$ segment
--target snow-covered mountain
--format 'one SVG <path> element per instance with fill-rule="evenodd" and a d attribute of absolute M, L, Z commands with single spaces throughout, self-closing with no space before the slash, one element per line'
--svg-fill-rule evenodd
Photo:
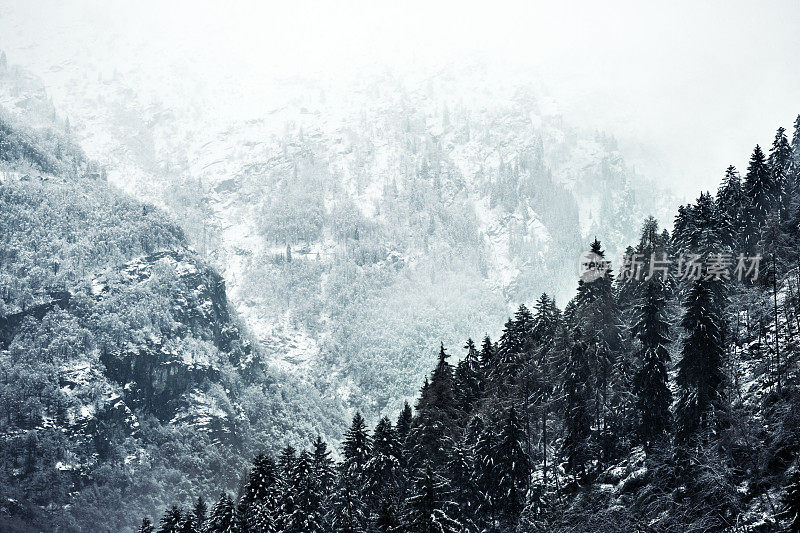
<path fill-rule="evenodd" d="M 41 120 L 62 122 L 113 184 L 141 199 L 163 207 L 178 219 L 196 250 L 223 273 L 233 304 L 268 355 L 269 365 L 317 387 L 328 397 L 374 414 L 396 410 L 410 396 L 433 359 L 437 343 L 460 344 L 479 326 L 494 337 L 512 308 L 547 291 L 563 303 L 574 289 L 579 253 L 596 234 L 605 237 L 604 245 L 614 257 L 646 214 L 667 212 L 671 206 L 652 182 L 627 167 L 611 136 L 564 124 L 555 99 L 526 73 L 480 61 L 399 77 L 388 71 L 345 82 L 329 79 L 283 79 L 273 86 L 275 96 L 253 101 L 252 94 L 231 96 L 237 81 L 203 84 L 192 68 L 168 73 L 167 65 L 127 64 L 113 70 L 95 65 L 88 55 L 38 67 L 42 82 L 22 71 L 0 92 L 1 104 L 30 116 L 34 101 L 55 99 L 59 116 L 41 116 Z"/>

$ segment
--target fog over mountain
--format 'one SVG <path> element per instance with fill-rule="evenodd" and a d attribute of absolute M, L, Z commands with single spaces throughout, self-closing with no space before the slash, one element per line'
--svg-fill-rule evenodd
<path fill-rule="evenodd" d="M 745 161 L 730 161 L 730 153 L 742 153 L 780 121 L 800 94 L 800 73 L 791 67 L 800 31 L 800 20 L 791 1 L 774 2 L 754 16 L 752 4 L 745 1 L 643 3 L 634 1 L 605 3 L 501 2 L 496 6 L 457 2 L 414 3 L 395 6 L 361 2 L 330 5 L 315 2 L 247 3 L 225 6 L 211 2 L 170 2 L 168 6 L 145 2 L 127 5 L 88 1 L 71 4 L 37 1 L 4 3 L 0 20 L 5 49 L 45 78 L 58 102 L 69 101 L 55 71 L 66 61 L 87 75 L 140 72 L 142 86 L 154 91 L 189 75 L 182 98 L 204 86 L 215 93 L 215 106 L 230 111 L 268 107 L 285 94 L 273 81 L 297 75 L 345 80 L 388 67 L 400 76 L 477 56 L 525 68 L 525 78 L 546 84 L 559 103 L 559 111 L 573 122 L 613 133 L 625 149 L 628 160 L 689 196 L 697 189 L 712 188 L 726 166 Z"/>
<path fill-rule="evenodd" d="M 0 2 L 0 475 L 0 531 L 107 531 L 176 532 L 298 532 L 771 531 L 800 525 L 798 438 L 798 246 L 800 239 L 800 70 L 793 67 L 800 40 L 800 9 L 792 2 L 555 3 L 551 2 L 450 3 L 184 2 Z M 658 259 L 675 268 L 653 276 Z M 703 262 L 691 277 L 686 258 Z"/>

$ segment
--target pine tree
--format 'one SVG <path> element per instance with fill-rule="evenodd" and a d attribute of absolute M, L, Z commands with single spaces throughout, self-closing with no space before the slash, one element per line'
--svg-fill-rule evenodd
<path fill-rule="evenodd" d="M 593 370 L 585 384 L 586 392 L 595 398 L 589 414 L 594 416 L 594 425 L 600 429 L 602 439 L 604 456 L 608 457 L 611 453 L 611 446 L 618 438 L 617 432 L 622 425 L 621 418 L 627 411 L 620 404 L 626 396 L 630 384 L 622 381 L 620 371 L 627 367 L 627 363 L 621 356 L 622 335 L 620 314 L 613 288 L 613 273 L 608 267 L 595 279 L 580 280 L 575 300 L 574 325 L 579 327 L 585 335 L 586 353 L 592 356 L 588 367 Z M 590 254 L 599 261 L 605 261 L 605 255 L 599 242 L 596 238 L 590 248 Z"/>
<path fill-rule="evenodd" d="M 365 468 L 365 473 L 367 489 L 367 495 L 370 505 L 377 509 L 380 502 L 386 494 L 394 494 L 398 493 L 402 484 L 402 470 L 400 460 L 400 451 L 395 432 L 390 421 L 387 417 L 383 417 L 377 424 L 373 432 L 372 441 L 372 454 Z"/>
<path fill-rule="evenodd" d="M 636 310 L 636 320 L 633 330 L 640 344 L 636 354 L 639 365 L 634 381 L 634 388 L 637 399 L 636 405 L 638 414 L 637 435 L 646 450 L 668 430 L 671 418 L 670 409 L 672 398 L 668 383 L 667 367 L 670 359 L 668 348 L 669 342 L 669 322 L 665 314 L 666 300 L 666 289 L 665 280 L 653 277 L 646 282 L 644 295 Z"/>
<path fill-rule="evenodd" d="M 760 234 L 760 229 L 766 220 L 769 213 L 777 207 L 777 199 L 774 195 L 776 188 L 772 180 L 771 174 L 764 155 L 760 147 L 756 145 L 748 166 L 744 189 L 748 200 L 747 222 L 745 238 L 745 243 L 750 251 L 755 251 Z"/>
<path fill-rule="evenodd" d="M 220 498 L 213 508 L 207 523 L 207 533 L 241 533 L 238 522 L 235 507 L 233 502 L 227 494 L 222 492 Z"/>
<path fill-rule="evenodd" d="M 364 419 L 357 411 L 352 420 L 351 426 L 345 435 L 343 443 L 344 467 L 360 474 L 369 459 L 371 451 L 371 440 L 367 431 Z"/>
<path fill-rule="evenodd" d="M 738 172 L 735 167 L 731 165 L 726 170 L 724 178 L 718 190 L 716 201 L 720 217 L 726 227 L 726 234 L 731 237 L 723 244 L 733 249 L 738 248 L 739 241 L 743 235 L 746 225 L 745 215 L 748 199 L 746 195 Z"/>
<path fill-rule="evenodd" d="M 492 428 L 482 423 L 480 418 L 475 418 L 472 422 L 478 421 L 480 427 L 472 428 L 479 433 L 473 449 L 474 465 L 474 477 L 477 491 L 479 495 L 479 511 L 484 520 L 493 525 L 498 515 L 499 499 L 499 482 L 495 459 L 496 437 Z"/>
<path fill-rule="evenodd" d="M 488 376 L 490 370 L 494 365 L 494 360 L 496 353 L 495 348 L 489 336 L 487 335 L 483 339 L 480 355 L 481 366 L 483 370 L 484 376 Z"/>
<path fill-rule="evenodd" d="M 187 513 L 184 517 L 180 527 L 180 533 L 198 533 L 199 529 L 198 529 L 191 513 Z"/>
<path fill-rule="evenodd" d="M 531 462 L 526 452 L 526 437 L 516 411 L 513 405 L 508 411 L 505 421 L 501 426 L 495 453 L 495 464 L 499 495 L 499 510 L 505 518 L 505 523 L 511 526 L 516 523 L 525 505 L 527 492 L 529 487 L 531 470 Z"/>
<path fill-rule="evenodd" d="M 413 417 L 411 408 L 407 401 L 406 401 L 403 408 L 398 416 L 398 419 L 395 426 L 398 441 L 401 446 L 403 446 L 410 430 Z"/>
<path fill-rule="evenodd" d="M 587 348 L 581 339 L 581 333 L 578 329 L 574 334 L 575 340 L 567 364 L 564 385 L 564 390 L 566 398 L 566 411 L 564 417 L 564 426 L 566 434 L 563 443 L 563 453 L 567 460 L 566 468 L 568 472 L 581 477 L 585 477 L 587 464 L 591 457 L 592 441 L 592 409 L 593 395 L 590 389 L 591 371 Z"/>
<path fill-rule="evenodd" d="M 196 527 L 198 531 L 202 531 L 207 519 L 207 505 L 205 501 L 202 496 L 199 496 L 197 500 L 193 509 L 192 513 Z"/>
<path fill-rule="evenodd" d="M 159 526 L 158 533 L 180 533 L 181 525 L 183 521 L 183 512 L 178 506 L 173 506 L 166 511 L 160 522 Z"/>
<path fill-rule="evenodd" d="M 410 437 L 414 446 L 411 455 L 413 466 L 421 465 L 424 461 L 429 460 L 436 464 L 445 464 L 451 437 L 456 431 L 458 422 L 464 414 L 456 408 L 454 390 L 454 373 L 453 368 L 446 359 L 450 356 L 441 344 L 436 367 L 431 375 L 430 383 L 421 400 L 419 409 L 413 422 Z"/>
<path fill-rule="evenodd" d="M 452 504 L 448 499 L 449 493 L 446 482 L 442 477 L 435 473 L 430 464 L 426 464 L 415 481 L 415 487 L 414 494 L 408 498 L 407 503 L 409 509 L 408 524 L 410 533 L 459 533 L 462 529 L 462 525 L 456 520 L 450 517 L 448 512 Z"/>
<path fill-rule="evenodd" d="M 278 473 L 283 482 L 289 483 L 293 472 L 296 459 L 296 451 L 294 447 L 288 444 L 282 449 L 282 450 L 279 456 L 277 465 Z"/>
<path fill-rule="evenodd" d="M 265 502 L 275 497 L 277 481 L 277 468 L 272 458 L 264 454 L 260 454 L 255 458 L 244 489 L 243 498 L 247 503 Z"/>
<path fill-rule="evenodd" d="M 143 518 L 140 526 L 137 531 L 137 533 L 154 533 L 155 529 L 150 519 L 146 517 Z"/>
<path fill-rule="evenodd" d="M 472 339 L 470 337 L 464 347 L 467 351 L 466 355 L 458 364 L 455 371 L 455 378 L 456 400 L 460 408 L 466 413 L 470 413 L 481 397 L 482 393 L 482 373 L 481 369 L 480 356 Z"/>
<path fill-rule="evenodd" d="M 791 195 L 793 187 L 793 180 L 791 175 L 793 158 L 792 148 L 785 134 L 785 128 L 779 127 L 776 133 L 767 162 L 770 173 L 770 179 L 773 189 L 771 192 L 772 197 L 776 199 L 777 205 L 783 217 L 787 214 L 791 206 L 791 201 L 795 198 Z"/>
<path fill-rule="evenodd" d="M 723 363 L 725 351 L 721 336 L 719 312 L 716 308 L 713 292 L 709 285 L 711 281 L 701 279 L 694 282 L 684 302 L 684 315 L 680 324 L 686 333 L 682 346 L 681 359 L 678 363 L 677 382 L 681 390 L 676 413 L 678 428 L 677 438 L 680 443 L 688 443 L 702 431 L 710 428 L 716 410 L 720 407 L 723 379 Z"/>
<path fill-rule="evenodd" d="M 313 463 L 312 458 L 307 451 L 303 450 L 298 456 L 293 473 L 291 482 L 292 502 L 292 508 L 282 532 L 287 533 L 321 533 L 325 531 L 320 509 L 321 502 L 323 497 L 318 482 L 313 475 Z"/>
<path fill-rule="evenodd" d="M 313 476 L 322 488 L 323 495 L 327 496 L 329 491 L 333 484 L 335 474 L 333 461 L 330 456 L 331 455 L 326 444 L 319 435 L 313 444 L 312 464 Z"/>
<path fill-rule="evenodd" d="M 494 365 L 491 373 L 491 377 L 497 387 L 508 383 L 516 378 L 521 369 L 527 348 L 532 336 L 533 316 L 523 303 L 515 314 L 514 318 L 507 321 L 500 339 Z"/>

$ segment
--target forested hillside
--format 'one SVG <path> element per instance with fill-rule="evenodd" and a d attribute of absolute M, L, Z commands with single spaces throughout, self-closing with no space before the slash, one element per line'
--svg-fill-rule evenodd
<path fill-rule="evenodd" d="M 110 183 L 171 213 L 201 257 L 217 268 L 225 279 L 231 301 L 261 347 L 269 368 L 291 374 L 351 409 L 360 409 L 368 416 L 392 413 L 414 394 L 420 377 L 435 360 L 437 342 L 453 343 L 471 334 L 475 323 L 493 335 L 499 333 L 508 310 L 545 290 L 562 304 L 572 296 L 574 265 L 586 239 L 601 234 L 612 257 L 623 250 L 644 215 L 666 213 L 678 203 L 627 164 L 612 135 L 568 123 L 560 114 L 558 101 L 528 75 L 507 65 L 476 60 L 439 69 L 422 69 L 406 80 L 384 71 L 353 79 L 290 78 L 254 96 L 246 78 L 210 84 L 205 68 L 176 76 L 168 60 L 175 49 L 128 56 L 109 42 L 108 49 L 77 52 L 66 61 L 39 64 L 36 73 L 13 65 L 0 80 L 0 100 L 30 120 L 52 121 L 70 129 L 73 137 L 104 170 Z M 57 98 L 57 115 L 48 99 Z"/>
<path fill-rule="evenodd" d="M 529 532 L 548 531 L 601 532 L 800 531 L 800 464 L 798 458 L 800 284 L 800 116 L 790 141 L 781 127 L 767 152 L 756 146 L 743 177 L 730 166 L 716 194 L 702 193 L 696 202 L 680 207 L 669 232 L 649 217 L 618 273 L 608 268 L 600 241 L 591 243 L 589 267 L 578 282 L 577 293 L 562 310 L 544 293 L 529 310 L 524 304 L 506 324 L 500 339 L 466 340 L 463 358 L 451 364 L 453 348 L 440 347 L 437 363 L 423 383 L 413 409 L 407 405 L 395 418 L 381 418 L 370 432 L 362 415 L 356 414 L 341 446 L 342 461 L 334 463 L 323 440 L 300 452 L 288 446 L 278 456 L 258 455 L 236 494 L 203 493 L 194 507 L 170 507 L 154 524 L 158 531 L 250 532 Z M 139 531 L 154 531 L 151 518 L 144 518 Z"/>
<path fill-rule="evenodd" d="M 234 485 L 245 458 L 266 446 L 277 450 L 286 440 L 310 442 L 310 435 L 320 431 L 338 436 L 338 414 L 321 402 L 315 391 L 298 388 L 282 375 L 266 371 L 261 353 L 229 306 L 224 280 L 188 247 L 181 228 L 162 211 L 124 195 L 106 183 L 98 166 L 88 161 L 69 135 L 50 127 L 35 128 L 17 122 L 0 112 L 0 431 L 0 531 L 121 531 L 140 514 L 152 512 L 164 499 L 180 499 L 189 492 Z M 311 425 L 327 407 L 327 421 Z"/>

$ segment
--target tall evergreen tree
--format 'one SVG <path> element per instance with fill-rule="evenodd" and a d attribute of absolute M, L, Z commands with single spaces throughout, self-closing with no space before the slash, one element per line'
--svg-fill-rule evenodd
<path fill-rule="evenodd" d="M 585 343 L 581 339 L 581 333 L 578 329 L 574 335 L 575 341 L 570 353 L 565 372 L 564 389 L 566 400 L 566 411 L 564 417 L 564 423 L 565 435 L 562 447 L 566 462 L 567 471 L 577 476 L 585 477 L 587 464 L 592 456 L 592 409 L 593 395 L 590 388 L 591 372 L 589 357 Z"/>
<path fill-rule="evenodd" d="M 220 498 L 213 508 L 207 523 L 207 533 L 242 533 L 240 528 L 234 503 L 227 494 L 222 492 Z"/>
<path fill-rule="evenodd" d="M 473 422 L 477 421 L 478 427 L 473 428 L 478 434 L 473 450 L 475 488 L 479 495 L 479 511 L 486 522 L 493 526 L 498 516 L 499 500 L 500 493 L 499 488 L 499 480 L 497 474 L 495 451 L 497 443 L 495 432 L 490 426 L 482 423 L 480 418 L 476 417 Z"/>
<path fill-rule="evenodd" d="M 520 515 L 525 505 L 527 493 L 530 485 L 531 461 L 526 452 L 526 436 L 515 408 L 511 406 L 501 426 L 495 451 L 495 463 L 500 505 L 499 510 L 502 514 L 508 527 L 513 527 Z"/>
<path fill-rule="evenodd" d="M 291 484 L 292 502 L 291 509 L 286 509 L 288 511 L 282 533 L 322 533 L 326 530 L 320 510 L 323 496 L 319 485 L 313 474 L 313 460 L 309 453 L 304 450 L 298 456 L 292 476 Z"/>
<path fill-rule="evenodd" d="M 289 483 L 293 472 L 296 459 L 296 449 L 288 443 L 282 450 L 279 456 L 277 465 L 278 469 L 278 475 L 283 482 Z"/>
<path fill-rule="evenodd" d="M 415 468 L 428 460 L 435 464 L 445 464 L 451 437 L 455 432 L 458 426 L 458 422 L 463 415 L 461 411 L 456 407 L 454 391 L 454 373 L 453 368 L 447 360 L 449 355 L 441 344 L 436 367 L 431 375 L 430 383 L 421 400 L 421 406 L 412 424 L 411 437 L 413 443 L 412 458 Z"/>
<path fill-rule="evenodd" d="M 480 356 L 481 365 L 483 369 L 484 376 L 488 376 L 490 370 L 494 365 L 494 360 L 496 353 L 495 347 L 488 335 L 486 335 L 482 342 Z"/>
<path fill-rule="evenodd" d="M 746 227 L 745 215 L 747 208 L 748 198 L 745 193 L 739 174 L 735 167 L 731 165 L 726 170 L 725 175 L 717 193 L 716 202 L 720 218 L 726 228 L 725 234 L 729 237 L 723 244 L 733 249 L 737 249 Z"/>
<path fill-rule="evenodd" d="M 602 269 L 598 277 L 579 280 L 577 294 L 575 298 L 574 326 L 579 327 L 583 333 L 588 355 L 592 358 L 588 365 L 592 371 L 586 383 L 586 392 L 594 396 L 594 404 L 589 412 L 594 418 L 594 425 L 600 429 L 606 454 L 610 453 L 609 447 L 617 438 L 616 431 L 621 424 L 619 419 L 627 411 L 619 405 L 626 396 L 630 385 L 618 379 L 629 365 L 621 356 L 622 335 L 620 315 L 613 286 L 614 282 L 612 271 L 608 265 Z M 605 254 L 599 241 L 595 239 L 590 248 L 590 252 L 597 261 L 605 262 Z"/>
<path fill-rule="evenodd" d="M 137 530 L 137 533 L 154 533 L 155 529 L 150 519 L 146 517 L 143 518 L 140 526 Z"/>
<path fill-rule="evenodd" d="M 188 512 L 184 517 L 180 527 L 180 533 L 198 533 L 199 529 L 197 527 L 192 514 Z"/>
<path fill-rule="evenodd" d="M 173 506 L 166 511 L 160 522 L 158 533 L 180 533 L 181 526 L 183 521 L 183 512 L 178 506 Z"/>
<path fill-rule="evenodd" d="M 371 451 L 371 440 L 367 430 L 365 421 L 360 412 L 356 412 L 352 420 L 351 426 L 345 435 L 343 443 L 344 467 L 360 474 L 369 459 Z"/>
<path fill-rule="evenodd" d="M 395 432 L 390 421 L 387 417 L 383 417 L 377 424 L 373 432 L 372 441 L 372 454 L 365 468 L 365 473 L 367 489 L 367 496 L 370 504 L 374 509 L 378 509 L 381 502 L 387 494 L 398 494 L 403 484 L 402 475 L 402 468 L 400 460 L 400 451 Z"/>
<path fill-rule="evenodd" d="M 194 506 L 192 513 L 196 527 L 198 531 L 202 531 L 205 525 L 207 518 L 207 512 L 208 510 L 207 505 L 203 497 L 199 496 Z"/>
<path fill-rule="evenodd" d="M 711 428 L 716 410 L 720 407 L 723 381 L 723 366 L 725 350 L 721 336 L 719 312 L 716 308 L 713 292 L 709 285 L 712 281 L 700 279 L 694 282 L 684 302 L 684 315 L 680 324 L 686 333 L 682 346 L 681 358 L 677 365 L 678 370 L 677 382 L 681 390 L 676 414 L 678 427 L 678 441 L 684 443 L 693 441 L 701 431 Z"/>
<path fill-rule="evenodd" d="M 398 416 L 398 419 L 395 426 L 398 441 L 401 446 L 404 445 L 406 439 L 410 430 L 413 418 L 412 411 L 410 406 L 406 400 L 403 408 Z"/>
<path fill-rule="evenodd" d="M 313 444 L 312 465 L 313 476 L 317 481 L 322 489 L 323 495 L 327 496 L 330 489 L 333 485 L 335 475 L 334 464 L 327 446 L 319 435 Z"/>
<path fill-rule="evenodd" d="M 745 230 L 745 243 L 751 252 L 755 251 L 760 235 L 760 230 L 771 211 L 777 207 L 777 199 L 774 195 L 776 188 L 773 182 L 770 170 L 760 146 L 756 145 L 749 163 L 744 187 L 748 200 L 747 223 Z"/>
<path fill-rule="evenodd" d="M 265 502 L 274 498 L 277 484 L 277 468 L 272 458 L 264 454 L 260 454 L 255 458 L 243 492 L 243 498 L 247 503 Z"/>
<path fill-rule="evenodd" d="M 782 216 L 786 216 L 791 206 L 794 181 L 791 174 L 792 170 L 793 157 L 792 148 L 785 134 L 785 128 L 779 127 L 776 133 L 767 161 L 770 172 L 770 180 L 773 187 L 772 195 L 776 200 L 779 211 Z"/>
<path fill-rule="evenodd" d="M 479 352 L 470 337 L 464 347 L 467 351 L 466 355 L 458 364 L 455 371 L 455 378 L 456 400 L 460 408 L 466 413 L 470 413 L 475 405 L 481 397 L 482 393 L 482 375 Z"/>
<path fill-rule="evenodd" d="M 427 463 L 415 481 L 415 487 L 414 494 L 408 498 L 407 504 L 409 509 L 408 528 L 411 533 L 459 533 L 462 529 L 462 525 L 448 514 L 452 504 L 449 498 L 449 491 L 445 480 L 432 469 Z"/>
<path fill-rule="evenodd" d="M 672 397 L 668 382 L 667 368 L 670 358 L 668 348 L 669 342 L 669 322 L 665 314 L 666 300 L 666 280 L 653 277 L 646 282 L 644 295 L 636 309 L 636 321 L 632 331 L 640 343 L 637 352 L 638 368 L 634 380 L 634 389 L 637 399 L 637 435 L 646 450 L 667 432 L 671 419 L 670 408 Z"/>
<path fill-rule="evenodd" d="M 498 344 L 498 348 L 491 374 L 491 378 L 497 386 L 508 383 L 516 378 L 522 367 L 525 353 L 532 336 L 533 316 L 523 303 L 517 311 L 513 319 L 509 319 L 505 325 L 502 335 Z"/>

